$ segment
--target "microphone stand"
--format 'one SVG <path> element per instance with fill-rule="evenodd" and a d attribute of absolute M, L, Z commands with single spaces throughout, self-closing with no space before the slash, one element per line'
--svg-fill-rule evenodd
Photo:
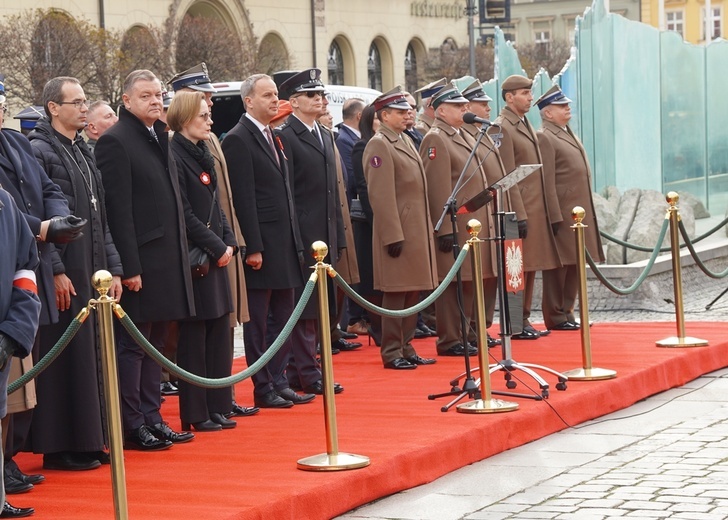
<path fill-rule="evenodd" d="M 442 407 L 441 411 L 446 412 L 455 404 L 467 395 L 470 399 L 480 399 L 480 387 L 472 375 L 469 352 L 470 345 L 468 341 L 468 324 L 464 313 L 463 290 L 461 271 L 456 272 L 456 288 L 457 300 L 460 313 L 460 319 L 461 333 L 464 350 L 465 378 L 463 382 L 462 389 L 456 386 L 451 382 L 452 389 L 448 392 L 428 395 L 428 399 L 432 400 L 442 397 L 451 396 L 460 394 L 458 398 Z M 449 212 L 454 237 L 452 251 L 455 259 L 459 257 L 460 249 L 458 241 L 457 218 L 457 195 L 464 183 L 465 175 L 487 130 L 486 125 L 482 125 L 478 136 L 469 156 L 449 197 L 444 206 L 443 211 L 435 227 L 435 232 L 438 232 L 444 221 L 445 217 Z"/>

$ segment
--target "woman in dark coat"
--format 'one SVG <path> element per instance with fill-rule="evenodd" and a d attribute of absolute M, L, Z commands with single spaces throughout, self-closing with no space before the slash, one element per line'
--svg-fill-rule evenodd
<path fill-rule="evenodd" d="M 374 107 L 370 105 L 363 110 L 359 125 L 361 139 L 354 144 L 352 151 L 352 161 L 356 194 L 360 200 L 366 217 L 365 221 L 360 220 L 352 221 L 360 279 L 357 292 L 371 302 L 381 306 L 382 293 L 374 289 L 373 276 L 372 244 L 373 214 L 369 201 L 367 186 L 362 163 L 363 153 L 367 143 L 376 132 L 379 126 L 379 122 L 375 115 Z M 374 313 L 368 312 L 368 319 L 369 323 L 368 330 L 378 346 L 381 338 L 381 316 Z"/>
<path fill-rule="evenodd" d="M 237 252 L 235 237 L 220 207 L 214 159 L 205 142 L 209 139 L 212 123 L 203 92 L 181 92 L 175 94 L 167 115 L 167 123 L 175 132 L 171 144 L 172 156 L 177 166 L 189 246 L 202 248 L 209 256 L 209 272 L 203 277 L 193 278 L 193 285 L 196 313 L 194 317 L 179 322 L 179 338 L 177 358 L 180 367 L 201 376 L 212 378 L 229 377 L 232 366 L 232 339 L 229 333 L 229 314 L 233 308 L 228 274 L 225 268 Z M 213 431 L 237 426 L 235 422 L 224 417 L 231 409 L 230 388 L 207 389 L 181 381 L 179 387 L 180 413 L 183 429 L 193 428 L 199 431 Z"/>

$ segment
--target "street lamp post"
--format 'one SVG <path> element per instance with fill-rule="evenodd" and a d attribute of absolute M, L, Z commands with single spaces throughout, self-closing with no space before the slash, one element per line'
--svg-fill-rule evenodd
<path fill-rule="evenodd" d="M 469 70 L 471 76 L 476 77 L 475 62 L 475 46 L 474 23 L 474 16 L 477 11 L 475 4 L 475 0 L 466 0 L 466 4 L 465 13 L 468 18 L 469 48 Z"/>

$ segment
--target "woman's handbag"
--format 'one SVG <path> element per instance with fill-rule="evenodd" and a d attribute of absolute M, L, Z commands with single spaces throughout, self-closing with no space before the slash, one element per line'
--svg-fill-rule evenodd
<path fill-rule="evenodd" d="M 196 245 L 189 248 L 189 259 L 192 278 L 203 278 L 209 273 L 210 263 L 210 257 L 203 249 Z M 207 220 L 207 226 L 209 229 L 216 201 L 217 188 L 214 189 L 212 203 L 209 216 Z"/>
<path fill-rule="evenodd" d="M 356 198 L 351 200 L 349 208 L 350 215 L 350 219 L 353 221 L 367 222 L 368 220 L 365 212 L 364 212 L 362 204 L 360 199 Z"/>

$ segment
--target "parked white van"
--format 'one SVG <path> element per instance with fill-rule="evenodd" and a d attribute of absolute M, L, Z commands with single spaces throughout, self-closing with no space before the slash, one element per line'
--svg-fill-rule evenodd
<path fill-rule="evenodd" d="M 213 131 L 216 135 L 221 136 L 232 128 L 239 120 L 243 113 L 243 104 L 240 95 L 241 82 L 214 83 L 213 86 L 217 92 L 212 95 L 213 103 L 212 109 Z M 328 107 L 333 117 L 335 125 L 342 122 L 342 106 L 347 99 L 356 98 L 362 99 L 367 104 L 371 103 L 382 93 L 376 90 L 362 87 L 336 85 L 326 85 L 326 90 L 329 103 Z"/>

